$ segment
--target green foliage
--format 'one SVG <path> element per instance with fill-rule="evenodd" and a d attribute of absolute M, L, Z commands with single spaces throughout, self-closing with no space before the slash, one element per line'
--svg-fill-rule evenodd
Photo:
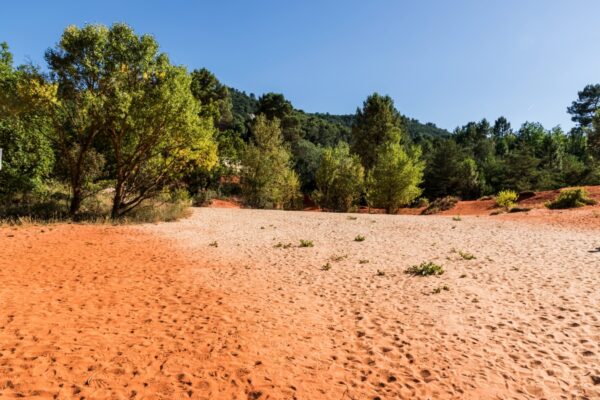
<path fill-rule="evenodd" d="M 593 199 L 589 198 L 587 191 L 583 188 L 574 188 L 572 189 L 567 189 L 560 192 L 556 199 L 546 204 L 549 209 L 565 209 L 581 207 L 587 205 L 593 205 L 598 203 Z"/>
<path fill-rule="evenodd" d="M 192 94 L 200 103 L 201 116 L 212 119 L 214 125 L 225 130 L 233 124 L 232 103 L 230 95 L 227 87 L 220 83 L 216 76 L 206 69 L 202 68 L 203 69 L 191 71 L 191 84 L 190 86 Z"/>
<path fill-rule="evenodd" d="M 456 197 L 452 196 L 447 196 L 445 197 L 436 199 L 432 202 L 430 204 L 422 213 L 425 215 L 429 215 L 434 214 L 454 208 L 457 203 L 460 199 Z"/>
<path fill-rule="evenodd" d="M 249 205 L 260 208 L 294 208 L 299 206 L 300 198 L 300 184 L 297 175 L 291 168 L 290 153 L 283 143 L 279 120 L 269 120 L 263 115 L 258 115 L 253 127 L 253 141 L 247 145 L 242 158 L 242 168 L 240 176 L 244 198 Z"/>
<path fill-rule="evenodd" d="M 443 267 L 439 265 L 432 262 L 423 262 L 419 265 L 414 265 L 406 269 L 404 273 L 416 276 L 421 276 L 442 275 L 444 272 Z"/>
<path fill-rule="evenodd" d="M 327 263 L 322 266 L 321 265 L 321 270 L 324 271 L 329 271 L 332 267 L 332 266 L 328 261 Z"/>
<path fill-rule="evenodd" d="M 571 106 L 567 108 L 567 112 L 572 116 L 572 121 L 576 122 L 579 126 L 586 127 L 590 125 L 595 114 L 600 107 L 600 84 L 589 84 L 591 85 L 586 85 L 582 91 L 578 92 L 578 99 L 572 102 Z"/>
<path fill-rule="evenodd" d="M 403 119 L 399 112 L 395 109 L 393 101 L 389 96 L 382 96 L 375 92 L 363 102 L 363 108 L 357 110 L 354 123 L 352 127 L 352 152 L 358 155 L 365 169 L 369 170 L 375 165 L 381 145 L 389 143 L 399 143 L 406 140 L 406 134 L 403 129 L 404 128 Z"/>
<path fill-rule="evenodd" d="M 508 190 L 503 190 L 497 194 L 495 202 L 497 206 L 502 207 L 506 209 L 511 209 L 515 205 L 517 200 L 519 196 L 516 191 Z"/>
<path fill-rule="evenodd" d="M 364 170 L 357 156 L 350 154 L 349 146 L 342 141 L 336 148 L 326 148 L 323 152 L 315 177 L 317 190 L 314 192 L 313 197 L 317 204 L 323 208 L 338 211 L 348 211 L 358 202 L 363 186 L 363 182 Z"/>
<path fill-rule="evenodd" d="M 302 239 L 301 238 L 299 247 L 305 248 L 310 247 L 314 247 L 314 244 L 312 240 L 306 240 Z"/>
<path fill-rule="evenodd" d="M 476 258 L 473 254 L 468 252 L 458 251 L 458 253 L 461 257 L 462 259 L 467 260 L 472 260 Z"/>
<path fill-rule="evenodd" d="M 408 153 L 400 144 L 390 142 L 382 145 L 378 150 L 378 156 L 372 170 L 368 172 L 367 185 L 367 200 L 371 206 L 384 208 L 387 213 L 395 213 L 400 207 L 408 205 L 422 194 L 422 189 L 418 188 L 422 180 L 424 165 L 420 159 L 420 148 L 414 148 Z"/>

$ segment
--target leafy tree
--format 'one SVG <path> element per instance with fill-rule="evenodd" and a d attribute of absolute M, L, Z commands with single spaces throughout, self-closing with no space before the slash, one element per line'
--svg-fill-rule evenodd
<path fill-rule="evenodd" d="M 314 194 L 314 198 L 321 207 L 337 211 L 347 211 L 356 204 L 360 197 L 363 188 L 364 170 L 357 155 L 351 155 L 349 146 L 345 142 L 340 142 L 336 148 L 326 148 L 323 153 L 319 166 L 316 173 L 316 185 L 317 189 Z"/>
<path fill-rule="evenodd" d="M 201 116 L 212 118 L 213 124 L 221 130 L 225 130 L 231 126 L 233 122 L 232 103 L 228 88 L 219 82 L 215 75 L 203 67 L 202 69 L 191 71 L 191 89 L 193 96 L 201 103 Z"/>
<path fill-rule="evenodd" d="M 293 149 L 294 166 L 294 170 L 298 173 L 303 193 L 310 193 L 316 189 L 316 172 L 319 166 L 323 151 L 324 148 L 310 141 L 301 139 Z"/>
<path fill-rule="evenodd" d="M 369 171 L 367 181 L 367 198 L 370 206 L 384 208 L 387 213 L 394 213 L 402 206 L 409 204 L 423 192 L 419 187 L 422 180 L 424 165 L 420 160 L 420 148 L 412 148 L 409 154 L 403 146 L 395 142 L 388 142 L 381 145 L 378 149 L 378 156 L 372 170 Z"/>
<path fill-rule="evenodd" d="M 42 188 L 44 180 L 48 178 L 54 164 L 54 155 L 48 138 L 51 127 L 47 116 L 39 106 L 38 102 L 53 93 L 53 88 L 48 86 L 40 75 L 34 68 L 25 66 L 15 69 L 12 63 L 12 56 L 6 43 L 0 43 L 0 146 L 3 150 L 2 165 L 0 172 L 0 196 L 13 198 L 17 194 L 27 194 Z"/>
<path fill-rule="evenodd" d="M 587 145 L 589 152 L 596 160 L 600 161 L 600 110 L 598 110 L 594 116 L 592 123 L 591 129 L 590 129 L 588 134 Z"/>
<path fill-rule="evenodd" d="M 578 92 L 578 99 L 572 102 L 571 106 L 567 108 L 567 111 L 571 116 L 572 121 L 577 123 L 579 127 L 585 128 L 589 127 L 596 112 L 600 107 L 600 84 L 590 84 L 585 86 L 583 90 Z"/>
<path fill-rule="evenodd" d="M 363 165 L 367 170 L 372 168 L 375 164 L 380 146 L 385 143 L 400 143 L 406 140 L 406 135 L 403 130 L 403 119 L 399 112 L 395 109 L 392 99 L 388 96 L 382 96 L 375 92 L 364 101 L 362 109 L 357 109 L 354 123 L 352 127 L 352 141 L 351 146 L 352 152 L 359 156 Z"/>
<path fill-rule="evenodd" d="M 99 25 L 87 25 L 82 28 L 71 26 L 66 29 L 57 47 L 47 51 L 46 56 L 53 80 L 58 84 L 58 98 L 54 111 L 59 148 L 68 170 L 72 189 L 71 214 L 77 213 L 83 198 L 86 166 L 98 149 L 110 160 L 107 173 L 115 180 L 112 218 L 121 217 L 150 197 L 155 196 L 181 176 L 186 168 L 199 165 L 211 166 L 216 160 L 215 146 L 212 137 L 212 120 L 200 118 L 198 103 L 191 94 L 191 79 L 185 69 L 171 65 L 166 55 L 159 53 L 156 41 L 149 35 L 138 36 L 126 24 L 115 24 L 109 28 Z"/>
<path fill-rule="evenodd" d="M 291 167 L 291 158 L 289 150 L 284 146 L 279 119 L 270 120 L 263 114 L 257 116 L 252 128 L 253 138 L 246 148 L 242 157 L 241 183 L 242 187 L 242 192 L 248 204 L 254 207 L 265 208 L 292 208 L 298 205 L 300 184 L 297 176 Z"/>

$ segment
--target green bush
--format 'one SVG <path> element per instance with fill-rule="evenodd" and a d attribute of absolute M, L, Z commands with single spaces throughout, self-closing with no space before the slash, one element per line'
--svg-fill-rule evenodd
<path fill-rule="evenodd" d="M 432 262 L 423 262 L 419 265 L 414 265 L 405 270 L 405 273 L 415 276 L 420 276 L 441 275 L 444 273 L 443 267 L 439 265 Z"/>
<path fill-rule="evenodd" d="M 434 214 L 454 208 L 459 200 L 459 197 L 449 196 L 444 197 L 436 199 L 421 213 L 427 215 Z"/>
<path fill-rule="evenodd" d="M 310 247 L 314 247 L 314 244 L 312 240 L 302 240 L 304 239 L 300 240 L 300 244 L 299 247 L 304 247 L 302 248 Z"/>
<path fill-rule="evenodd" d="M 546 207 L 550 209 L 565 209 L 581 207 L 587 205 L 593 205 L 598 203 L 596 201 L 588 197 L 587 191 L 583 188 L 574 188 L 572 189 L 567 189 L 560 192 L 556 199 L 550 202 L 546 203 Z"/>
<path fill-rule="evenodd" d="M 509 190 L 500 191 L 496 197 L 496 202 L 497 206 L 502 207 L 508 210 L 514 206 L 519 196 L 515 191 Z"/>

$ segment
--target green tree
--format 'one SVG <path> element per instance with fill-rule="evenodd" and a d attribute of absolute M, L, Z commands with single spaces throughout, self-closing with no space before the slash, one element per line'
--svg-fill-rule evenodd
<path fill-rule="evenodd" d="M 321 207 L 337 211 L 347 211 L 356 204 L 360 197 L 363 188 L 364 170 L 357 155 L 351 155 L 349 146 L 345 142 L 341 142 L 334 148 L 326 148 L 323 153 L 319 166 L 316 172 L 316 185 L 317 189 L 314 194 L 314 198 Z"/>
<path fill-rule="evenodd" d="M 357 109 L 354 123 L 352 127 L 351 140 L 351 151 L 359 156 L 364 167 L 368 170 L 374 166 L 376 161 L 379 148 L 383 143 L 403 143 L 406 139 L 406 135 L 403 129 L 404 127 L 403 119 L 399 112 L 395 109 L 393 101 L 389 96 L 382 96 L 375 92 L 364 101 L 362 109 Z"/>
<path fill-rule="evenodd" d="M 42 77 L 34 68 L 25 66 L 14 69 L 12 62 L 12 56 L 6 43 L 0 43 L 0 146 L 3 150 L 2 165 L 0 172 L 0 196 L 4 198 L 13 198 L 17 195 L 27 194 L 42 188 L 44 180 L 49 176 L 53 166 L 54 156 L 49 139 L 51 128 L 50 122 L 39 102 L 45 100 L 45 96 L 53 94 L 53 88 L 46 84 Z"/>
<path fill-rule="evenodd" d="M 393 142 L 389 142 L 381 145 L 378 149 L 378 155 L 375 164 L 368 174 L 367 183 L 367 200 L 371 206 L 385 209 L 387 213 L 394 213 L 402 206 L 408 205 L 423 192 L 419 187 L 422 180 L 424 165 L 420 158 L 420 148 L 414 148 L 408 153 L 401 144 Z"/>
<path fill-rule="evenodd" d="M 591 155 L 598 161 L 600 161 L 600 110 L 598 110 L 595 115 L 593 119 L 591 128 L 589 130 L 587 140 L 587 146 Z"/>
<path fill-rule="evenodd" d="M 240 177 L 243 194 L 247 203 L 253 207 L 264 208 L 293 208 L 298 205 L 300 184 L 297 176 L 291 167 L 291 156 L 283 141 L 279 119 L 270 120 L 263 114 L 257 116 L 252 128 L 253 136 L 251 142 L 247 145 L 242 158 L 242 168 Z"/>
<path fill-rule="evenodd" d="M 572 121 L 577 123 L 579 127 L 584 128 L 589 127 L 596 112 L 600 107 L 600 84 L 589 84 L 582 90 L 578 92 L 578 99 L 572 102 L 571 106 L 567 108 L 567 111 L 571 116 Z"/>
<path fill-rule="evenodd" d="M 191 72 L 191 88 L 193 96 L 201 103 L 201 116 L 212 118 L 214 125 L 221 130 L 225 130 L 231 126 L 233 122 L 232 103 L 228 88 L 219 81 L 214 74 L 204 68 Z"/>
<path fill-rule="evenodd" d="M 54 111 L 59 149 L 67 166 L 72 190 L 71 213 L 75 214 L 79 210 L 83 196 L 86 168 L 91 156 L 100 150 L 108 161 L 107 172 L 115 181 L 112 217 L 119 218 L 178 179 L 187 168 L 199 165 L 212 166 L 216 160 L 216 147 L 212 138 L 212 120 L 198 117 L 200 111 L 198 103 L 191 93 L 191 79 L 184 68 L 171 65 L 166 55 L 158 52 L 158 43 L 149 35 L 137 36 L 131 28 L 124 24 L 115 24 L 109 28 L 101 25 L 87 25 L 82 28 L 71 26 L 66 29 L 56 48 L 47 51 L 46 56 L 53 80 L 58 84 L 58 99 Z"/>

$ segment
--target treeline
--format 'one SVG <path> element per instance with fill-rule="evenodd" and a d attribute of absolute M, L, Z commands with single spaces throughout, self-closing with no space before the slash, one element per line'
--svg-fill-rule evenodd
<path fill-rule="evenodd" d="M 538 123 L 526 123 L 515 130 L 503 116 L 491 124 L 487 121 L 471 122 L 451 133 L 432 124 L 424 124 L 399 114 L 389 96 L 370 95 L 354 115 L 309 114 L 297 109 L 281 94 L 269 93 L 256 97 L 224 85 L 207 69 L 190 71 L 172 64 L 150 35 L 136 35 L 128 25 L 116 24 L 110 27 L 95 25 L 66 28 L 59 42 L 45 53 L 46 70 L 29 65 L 15 67 L 7 45 L 0 46 L 0 146 L 4 154 L 0 180 L 0 216 L 31 214 L 83 216 L 93 213 L 122 219 L 145 205 L 179 203 L 191 197 L 200 204 L 216 196 L 237 196 L 254 208 L 300 208 L 309 199 L 328 210 L 345 211 L 364 204 L 394 212 L 399 208 L 450 195 L 471 199 L 509 189 L 520 191 L 550 189 L 567 186 L 600 184 L 600 85 L 588 85 L 568 109 L 576 126 L 566 134 L 559 126 L 548 130 Z"/>

